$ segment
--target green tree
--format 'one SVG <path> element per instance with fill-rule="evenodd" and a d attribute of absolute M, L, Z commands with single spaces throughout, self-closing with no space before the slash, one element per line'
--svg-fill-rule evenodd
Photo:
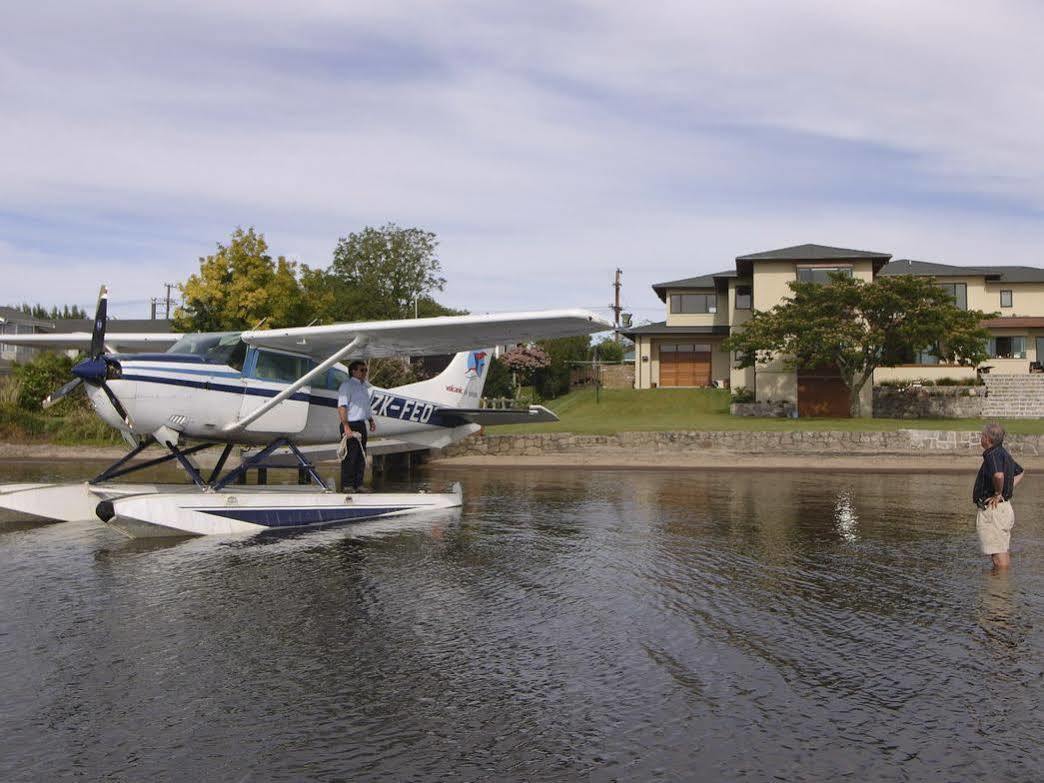
<path fill-rule="evenodd" d="M 779 358 L 787 368 L 836 366 L 850 394 L 850 415 L 861 416 L 860 393 L 877 367 L 887 367 L 907 362 L 918 352 L 930 352 L 944 361 L 973 366 L 986 358 L 986 342 L 990 335 L 980 324 L 988 315 L 980 311 L 958 309 L 949 294 L 929 279 L 905 275 L 876 278 L 872 283 L 835 274 L 831 283 L 790 282 L 792 295 L 768 311 L 755 311 L 739 331 L 723 342 L 724 349 L 739 352 L 741 368 Z"/>
<path fill-rule="evenodd" d="M 491 361 L 488 371 L 483 391 L 483 396 L 489 398 L 513 398 L 515 394 L 515 387 L 510 369 L 500 357 Z"/>
<path fill-rule="evenodd" d="M 368 320 L 410 318 L 416 313 L 420 317 L 455 313 L 439 305 L 433 298 L 434 292 L 443 290 L 445 282 L 436 252 L 438 243 L 435 234 L 416 228 L 404 229 L 390 223 L 378 228 L 368 227 L 339 239 L 333 254 L 333 261 L 326 274 L 333 281 L 333 320 Z"/>
<path fill-rule="evenodd" d="M 596 356 L 598 361 L 604 363 L 619 363 L 623 361 L 624 351 L 623 346 L 611 338 L 606 338 L 592 347 L 591 354 L 591 360 L 594 360 Z"/>
<path fill-rule="evenodd" d="M 272 259 L 263 234 L 256 232 L 252 227 L 244 231 L 241 227 L 236 229 L 227 245 L 218 244 L 216 253 L 200 259 L 200 272 L 192 275 L 181 287 L 184 303 L 174 311 L 174 327 L 180 331 L 212 331 L 250 329 L 263 320 L 268 327 L 300 326 L 312 314 L 297 275 L 296 264 L 282 257 Z"/>
<path fill-rule="evenodd" d="M 539 395 L 546 400 L 569 393 L 571 370 L 579 363 L 589 361 L 590 343 L 590 335 L 579 336 L 550 339 L 538 341 L 538 345 L 543 348 L 549 358 L 549 364 L 534 374 L 534 385 Z"/>

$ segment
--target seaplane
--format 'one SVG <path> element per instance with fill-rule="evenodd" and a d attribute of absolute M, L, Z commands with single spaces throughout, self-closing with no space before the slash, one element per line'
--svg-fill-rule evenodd
<path fill-rule="evenodd" d="M 86 357 L 73 366 L 73 379 L 43 401 L 47 408 L 82 386 L 96 414 L 119 431 L 129 445 L 128 453 L 85 483 L 0 485 L 0 520 L 100 521 L 132 537 L 251 534 L 265 531 L 324 526 L 461 506 L 463 493 L 458 483 L 448 493 L 340 493 L 320 477 L 314 462 L 334 453 L 338 436 L 337 389 L 348 377 L 347 362 L 358 359 L 455 354 L 446 369 L 431 379 L 388 389 L 370 388 L 371 404 L 377 426 L 368 454 L 444 447 L 493 424 L 557 420 L 552 412 L 541 406 L 505 410 L 480 407 L 481 394 L 496 345 L 594 333 L 613 329 L 610 323 L 591 312 L 577 309 L 346 323 L 289 328 L 174 335 L 106 335 L 108 292 L 101 288 L 92 333 L 3 336 L 4 343 L 86 350 Z M 191 480 L 184 484 L 132 484 L 115 480 L 174 460 Z M 244 486 L 247 471 L 293 466 L 307 484 Z M 202 470 L 193 455 L 212 446 L 222 449 L 212 469 Z M 228 459 L 236 447 L 243 450 L 238 465 L 225 469 Z M 149 447 L 159 448 L 160 456 L 149 459 L 139 457 Z"/>

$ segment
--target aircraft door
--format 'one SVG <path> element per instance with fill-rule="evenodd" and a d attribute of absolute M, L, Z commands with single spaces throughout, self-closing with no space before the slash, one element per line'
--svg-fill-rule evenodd
<path fill-rule="evenodd" d="M 309 358 L 260 349 L 249 351 L 244 369 L 245 385 L 239 418 L 244 418 L 311 369 L 315 365 Z M 247 426 L 246 431 L 292 435 L 300 432 L 305 428 L 308 418 L 310 386 L 303 386 L 291 396 Z"/>

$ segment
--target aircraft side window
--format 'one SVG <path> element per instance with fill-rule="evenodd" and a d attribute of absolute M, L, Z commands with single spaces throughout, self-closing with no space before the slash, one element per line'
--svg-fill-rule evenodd
<path fill-rule="evenodd" d="M 298 357 L 285 354 L 274 353 L 262 350 L 258 352 L 257 361 L 254 375 L 259 379 L 290 383 L 296 380 L 307 371 L 308 360 Z"/>
<path fill-rule="evenodd" d="M 329 371 L 327 378 L 327 383 L 325 388 L 332 390 L 338 390 L 341 384 L 349 378 L 348 374 L 343 371 L 334 368 Z"/>

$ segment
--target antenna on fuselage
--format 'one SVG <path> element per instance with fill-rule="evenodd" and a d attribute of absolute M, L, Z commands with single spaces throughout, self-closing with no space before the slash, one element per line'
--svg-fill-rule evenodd
<path fill-rule="evenodd" d="M 253 328 L 252 331 L 260 329 L 261 327 L 269 318 L 270 317 L 266 316 L 260 320 Z"/>

